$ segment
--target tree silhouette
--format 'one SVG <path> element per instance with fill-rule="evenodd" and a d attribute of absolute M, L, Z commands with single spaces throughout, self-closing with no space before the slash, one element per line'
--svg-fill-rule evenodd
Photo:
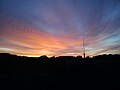
<path fill-rule="evenodd" d="M 19 87 L 23 87 L 32 88 L 34 87 L 45 90 L 48 89 L 72 89 L 70 88 L 74 89 L 79 88 L 79 89 L 84 88 L 94 88 L 94 86 L 100 86 L 98 85 L 109 87 L 113 87 L 118 84 L 116 82 L 120 80 L 119 75 L 120 69 L 120 55 L 111 55 L 113 54 L 107 55 L 101 55 L 95 56 L 92 58 L 88 57 L 84 58 L 82 58 L 82 56 L 73 57 L 75 56 L 69 56 L 51 57 L 49 58 L 45 55 L 38 57 L 40 58 L 26 57 L 13 55 L 6 53 L 1 53 L 0 56 L 0 78 L 1 86 L 6 86 L 15 87 L 15 86 Z"/>

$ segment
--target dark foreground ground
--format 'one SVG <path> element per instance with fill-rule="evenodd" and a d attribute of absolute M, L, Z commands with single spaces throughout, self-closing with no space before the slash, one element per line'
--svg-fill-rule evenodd
<path fill-rule="evenodd" d="M 0 54 L 0 88 L 5 88 L 0 90 L 3 90 L 7 88 L 12 89 L 14 89 L 13 88 L 17 90 L 20 89 L 30 89 L 37 90 L 35 89 L 44 90 L 67 90 L 71 89 L 73 90 L 94 89 L 98 90 L 99 89 L 109 89 L 113 88 L 113 90 L 120 90 L 120 55 L 107 55 L 95 56 L 97 57 L 83 59 L 81 56 L 77 57 L 72 57 L 68 56 L 68 57 L 59 57 L 55 58 L 56 57 L 49 58 L 45 57 L 47 56 L 42 56 L 38 58 L 19 57 L 14 55 L 6 54 Z"/>

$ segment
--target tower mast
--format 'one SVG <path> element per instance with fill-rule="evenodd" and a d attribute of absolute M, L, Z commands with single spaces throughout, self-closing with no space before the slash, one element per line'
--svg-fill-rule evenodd
<path fill-rule="evenodd" d="M 83 56 L 85 59 L 85 47 L 84 36 L 83 37 Z"/>

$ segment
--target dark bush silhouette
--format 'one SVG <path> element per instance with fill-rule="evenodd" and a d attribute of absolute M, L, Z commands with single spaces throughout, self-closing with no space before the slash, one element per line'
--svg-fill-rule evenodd
<path fill-rule="evenodd" d="M 53 57 L 49 58 L 46 56 L 45 55 L 37 58 L 30 57 L 26 57 L 13 55 L 6 53 L 1 53 L 0 56 L 0 86 L 3 87 L 1 86 L 7 87 L 5 86 L 13 87 L 17 86 L 15 87 L 38 88 L 43 90 L 50 89 L 71 89 L 80 88 L 78 89 L 85 88 L 95 88 L 95 86 L 100 87 L 106 86 L 107 87 L 117 87 L 118 89 L 118 85 L 117 81 L 119 81 L 120 80 L 119 76 L 120 68 L 120 55 L 103 55 L 95 56 L 92 58 L 89 57 L 83 58 L 80 56 L 75 57 L 73 56 L 67 56 Z"/>

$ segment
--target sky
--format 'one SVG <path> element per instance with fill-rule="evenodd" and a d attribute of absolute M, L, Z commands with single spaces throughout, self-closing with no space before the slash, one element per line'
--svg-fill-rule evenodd
<path fill-rule="evenodd" d="M 82 55 L 83 53 L 83 38 L 84 36 L 85 46 L 85 51 L 87 56 L 93 56 L 101 54 L 120 54 L 120 0 L 0 0 L 0 53 L 8 53 L 25 56 L 30 56 L 34 57 L 43 55 L 52 56 L 75 56 Z"/>

